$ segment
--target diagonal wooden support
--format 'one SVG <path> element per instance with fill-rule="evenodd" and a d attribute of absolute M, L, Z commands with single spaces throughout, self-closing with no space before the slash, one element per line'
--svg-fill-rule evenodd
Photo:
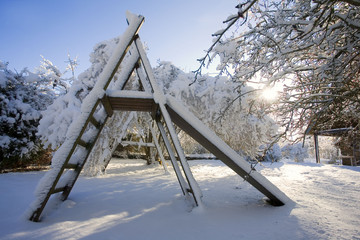
<path fill-rule="evenodd" d="M 159 88 L 155 78 L 153 74 L 151 66 L 139 37 L 137 37 L 134 42 L 140 56 L 145 73 L 148 80 L 152 88 L 154 94 L 154 98 L 155 102 L 159 105 L 159 110 L 163 118 L 165 124 L 167 128 L 174 147 L 177 153 L 185 176 L 189 186 L 189 190 L 193 196 L 196 205 L 201 204 L 201 200 L 202 194 L 200 189 L 196 181 L 193 176 L 189 166 L 186 160 L 184 152 L 180 144 L 180 142 L 176 133 L 172 122 L 169 114 L 165 106 L 166 98 L 163 92 Z M 158 120 L 158 126 L 161 125 Z"/>
<path fill-rule="evenodd" d="M 156 121 L 156 123 L 160 132 L 160 134 L 162 138 L 165 145 L 165 147 L 170 157 L 171 162 L 175 173 L 177 177 L 178 181 L 183 193 L 185 196 L 189 196 L 189 192 L 190 188 L 188 184 L 184 178 L 179 167 L 177 163 L 176 157 L 172 149 L 171 143 L 170 142 L 168 138 L 165 130 L 164 127 L 160 121 Z"/>

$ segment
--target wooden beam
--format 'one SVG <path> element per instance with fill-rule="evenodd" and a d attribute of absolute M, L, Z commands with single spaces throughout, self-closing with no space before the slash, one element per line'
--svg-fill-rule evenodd
<path fill-rule="evenodd" d="M 165 159 L 161 148 L 154 129 L 152 125 L 152 123 L 148 122 L 151 133 L 153 136 L 154 143 L 155 145 L 159 156 L 164 169 L 167 174 L 168 172 L 168 171 Z"/>
<path fill-rule="evenodd" d="M 347 132 L 351 131 L 354 128 L 338 128 L 336 129 L 332 129 L 317 131 L 313 134 L 315 134 L 319 136 L 325 136 L 340 135 Z"/>

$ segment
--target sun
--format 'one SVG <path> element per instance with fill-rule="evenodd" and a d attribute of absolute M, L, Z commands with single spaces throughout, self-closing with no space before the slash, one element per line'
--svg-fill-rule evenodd
<path fill-rule="evenodd" d="M 279 95 L 279 93 L 277 89 L 273 88 L 265 88 L 261 90 L 261 95 L 260 93 L 261 98 L 269 102 L 273 102 L 277 100 Z"/>

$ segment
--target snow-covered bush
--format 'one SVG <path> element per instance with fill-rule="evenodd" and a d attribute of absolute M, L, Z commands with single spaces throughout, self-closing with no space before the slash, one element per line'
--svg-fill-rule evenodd
<path fill-rule="evenodd" d="M 276 162 L 280 160 L 282 156 L 281 148 L 280 147 L 278 143 L 274 143 L 270 148 L 267 146 L 262 146 L 261 149 L 267 149 L 267 150 L 263 158 L 264 161 Z"/>
<path fill-rule="evenodd" d="M 23 165 L 23 163 L 29 161 L 41 150 L 40 143 L 36 135 L 39 122 L 41 115 L 41 110 L 45 109 L 47 105 L 51 103 L 54 97 L 51 91 L 45 91 L 47 82 L 38 76 L 25 69 L 19 73 L 13 72 L 7 68 L 7 64 L 0 61 L 0 138 L 0 169 L 5 167 L 5 163 L 8 167 L 19 165 Z"/>
<path fill-rule="evenodd" d="M 302 147 L 304 146 L 300 143 L 295 143 L 297 144 L 288 144 L 282 147 L 281 151 L 284 158 L 292 159 L 296 161 L 297 162 L 303 162 L 305 158 L 309 157 L 308 152 L 308 147 L 306 146 Z"/>

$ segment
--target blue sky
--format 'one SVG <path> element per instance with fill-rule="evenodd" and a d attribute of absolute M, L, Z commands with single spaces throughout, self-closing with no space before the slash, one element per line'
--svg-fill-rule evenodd
<path fill-rule="evenodd" d="M 179 1 L 159 0 L 152 1 L 138 0 L 127 1 L 119 0 L 0 0 L 0 60 L 9 62 L 10 70 L 15 69 L 19 71 L 26 66 L 31 70 L 40 65 L 41 55 L 50 60 L 63 71 L 65 67 L 68 53 L 73 57 L 78 56 L 80 63 L 76 76 L 90 65 L 88 56 L 96 43 L 122 34 L 127 27 L 125 15 L 126 10 L 145 16 L 145 22 L 140 31 L 140 37 L 149 47 L 148 55 L 153 66 L 155 66 L 158 59 L 172 62 L 177 66 L 186 71 L 190 71 L 198 68 L 197 58 L 203 57 L 205 51 L 212 43 L 211 34 L 224 27 L 222 21 L 226 19 L 228 15 L 236 13 L 234 6 L 238 4 L 238 0 L 204 0 L 200 1 L 190 0 Z"/>

